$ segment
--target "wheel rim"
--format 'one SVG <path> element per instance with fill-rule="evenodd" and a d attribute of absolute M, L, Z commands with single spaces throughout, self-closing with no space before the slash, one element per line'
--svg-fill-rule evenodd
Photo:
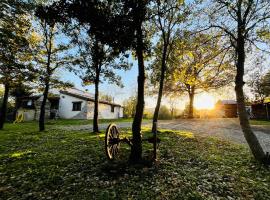
<path fill-rule="evenodd" d="M 110 124 L 107 129 L 106 131 L 105 140 L 105 146 L 106 154 L 108 159 L 111 160 L 115 159 L 115 158 L 118 154 L 120 145 L 119 136 L 119 131 L 116 126 L 115 124 Z"/>

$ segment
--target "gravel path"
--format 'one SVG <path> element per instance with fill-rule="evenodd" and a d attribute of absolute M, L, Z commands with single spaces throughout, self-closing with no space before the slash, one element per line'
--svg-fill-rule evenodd
<path fill-rule="evenodd" d="M 246 144 L 246 142 L 240 127 L 238 119 L 191 119 L 193 120 L 187 119 L 182 119 L 180 120 L 163 120 L 158 123 L 158 127 L 163 129 L 167 129 L 194 132 L 192 133 L 207 136 L 212 136 L 232 141 L 237 143 Z M 252 127 L 259 140 L 263 147 L 266 152 L 270 152 L 270 126 L 254 125 Z M 92 125 L 74 125 L 69 126 L 58 126 L 58 128 L 66 130 L 92 130 Z M 131 128 L 132 122 L 120 122 L 122 123 L 117 123 L 118 127 L 123 128 Z M 100 129 L 102 130 L 107 129 L 108 123 L 100 124 Z M 143 126 L 147 126 L 151 127 L 151 122 L 143 122 Z"/>

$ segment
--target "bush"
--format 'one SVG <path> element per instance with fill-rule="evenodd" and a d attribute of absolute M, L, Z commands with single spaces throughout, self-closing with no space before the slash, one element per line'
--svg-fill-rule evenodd
<path fill-rule="evenodd" d="M 165 106 L 161 106 L 159 111 L 159 115 L 158 119 L 171 119 L 171 114 L 169 109 Z"/>

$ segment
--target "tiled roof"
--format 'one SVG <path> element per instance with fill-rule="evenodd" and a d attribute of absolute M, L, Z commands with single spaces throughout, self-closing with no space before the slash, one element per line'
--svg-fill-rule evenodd
<path fill-rule="evenodd" d="M 61 92 L 59 93 L 65 94 L 78 98 L 89 101 L 93 101 L 94 103 L 94 95 L 88 92 L 84 91 L 74 88 L 70 88 L 68 89 L 59 91 Z M 118 106 L 121 107 L 121 105 L 119 104 L 117 104 L 101 100 L 100 99 L 99 103 L 110 105 Z"/>

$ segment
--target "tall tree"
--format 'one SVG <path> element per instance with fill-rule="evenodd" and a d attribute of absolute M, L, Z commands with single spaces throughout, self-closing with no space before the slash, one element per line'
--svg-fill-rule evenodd
<path fill-rule="evenodd" d="M 167 68 L 166 66 L 167 60 L 171 51 L 172 43 L 178 28 L 179 28 L 181 22 L 184 22 L 188 12 L 183 5 L 183 1 L 168 0 L 164 1 L 156 0 L 153 5 L 152 10 L 155 16 L 153 20 L 156 26 L 158 35 L 161 38 L 158 44 L 158 48 L 162 48 L 162 51 L 157 51 L 156 59 L 155 63 L 160 63 L 159 76 L 158 75 L 159 83 L 159 87 L 157 101 L 153 117 L 152 132 L 156 132 L 157 126 L 156 128 L 156 123 L 158 119 L 159 111 L 161 103 L 163 92 L 163 87 L 164 83 L 165 75 Z"/>
<path fill-rule="evenodd" d="M 173 52 L 172 52 L 168 62 L 169 68 L 169 72 L 174 76 L 168 76 L 165 87 L 166 92 L 171 94 L 176 93 L 180 94 L 183 93 L 187 93 L 189 98 L 188 117 L 193 119 L 193 110 L 194 98 L 197 93 L 220 88 L 230 83 L 233 76 L 233 67 L 230 63 L 231 61 L 226 55 L 228 49 L 223 47 L 219 44 L 220 40 L 219 38 L 213 39 L 211 35 L 203 34 L 195 34 L 191 35 L 190 33 L 186 32 L 175 41 L 173 45 Z"/>
<path fill-rule="evenodd" d="M 238 109 L 240 124 L 251 151 L 256 159 L 262 162 L 270 162 L 270 160 L 267 156 L 253 131 L 250 126 L 247 112 L 245 108 L 245 96 L 243 91 L 243 87 L 245 83 L 243 79 L 244 75 L 246 54 L 248 47 L 254 45 L 258 47 L 256 43 L 260 30 L 269 24 L 270 14 L 270 2 L 263 0 L 215 0 L 211 0 L 206 9 L 208 11 L 210 28 L 217 29 L 225 34 L 227 41 L 229 41 L 234 50 L 236 71 L 237 71 L 235 79 L 235 87 Z"/>
<path fill-rule="evenodd" d="M 217 38 L 213 39 L 211 35 L 200 34 L 196 35 L 190 35 L 188 34 L 177 41 L 173 52 L 170 60 L 171 64 L 171 71 L 174 75 L 171 80 L 174 81 L 169 90 L 176 92 L 179 89 L 179 93 L 184 92 L 188 93 L 189 101 L 188 117 L 193 119 L 193 110 L 194 98 L 196 94 L 203 91 L 207 91 L 220 88 L 230 83 L 233 76 L 233 69 L 231 63 L 230 65 L 231 60 L 226 57 L 227 48 L 222 48 L 219 43 L 219 39 Z"/>
<path fill-rule="evenodd" d="M 29 10 L 29 5 L 23 1 L 15 0 L 3 0 L 0 3 L 1 12 L 0 10 L 0 81 L 4 86 L 5 90 L 2 104 L 1 108 L 0 119 L 0 129 L 3 129 L 4 123 L 5 122 L 7 105 L 10 88 L 17 84 L 21 81 L 26 79 L 31 71 L 30 58 L 29 41 L 30 37 L 29 30 L 31 25 L 28 14 Z"/>
<path fill-rule="evenodd" d="M 107 45 L 103 44 L 94 37 L 88 34 L 87 31 L 90 28 L 80 26 L 79 30 L 73 28 L 72 34 L 69 34 L 72 38 L 73 43 L 78 50 L 76 55 L 77 59 L 75 59 L 73 63 L 76 67 L 73 71 L 80 76 L 85 84 L 89 84 L 94 83 L 95 87 L 94 117 L 93 118 L 93 132 L 99 132 L 98 123 L 99 94 L 99 84 L 104 81 L 108 81 L 109 83 L 113 83 L 119 86 L 122 86 L 121 77 L 116 74 L 113 70 L 118 70 L 122 69 L 127 70 L 129 67 L 128 63 L 125 59 L 125 55 L 116 59 L 119 55 L 119 53 L 114 51 L 112 48 Z"/>
<path fill-rule="evenodd" d="M 135 40 L 136 42 L 134 47 L 138 61 L 138 73 L 139 71 L 138 77 L 137 84 L 138 82 L 137 91 L 137 101 L 136 110 L 132 126 L 133 144 L 131 148 L 130 161 L 136 163 L 141 162 L 142 158 L 142 146 L 141 129 L 141 125 L 142 121 L 145 102 L 144 101 L 144 96 L 145 76 L 144 55 L 146 50 L 145 35 L 143 31 L 143 23 L 145 22 L 147 13 L 147 6 L 150 1 L 144 0 L 146 1 L 135 0 L 137 1 L 130 1 L 130 7 L 133 11 L 132 16 L 133 24 L 135 28 Z"/>
<path fill-rule="evenodd" d="M 45 131 L 45 114 L 46 110 L 45 109 L 48 96 L 50 88 L 54 87 L 69 86 L 71 85 L 60 80 L 55 76 L 55 72 L 61 67 L 65 67 L 70 61 L 70 55 L 68 55 L 67 51 L 70 47 L 68 44 L 56 42 L 56 37 L 60 35 L 61 31 L 58 26 L 57 22 L 54 18 L 55 13 L 50 11 L 46 6 L 38 6 L 36 12 L 38 24 L 37 22 L 37 31 L 40 35 L 40 45 L 35 49 L 36 53 L 35 60 L 38 66 L 39 70 L 39 82 L 42 88 L 43 92 L 43 97 L 42 102 L 40 107 L 39 126 L 40 131 Z"/>
<path fill-rule="evenodd" d="M 141 123 L 142 121 L 144 106 L 144 89 L 145 77 L 144 54 L 146 49 L 145 34 L 143 30 L 143 24 L 146 19 L 148 0 L 141 1 L 141 0 L 104 1 L 85 1 L 79 0 L 71 1 L 63 0 L 55 3 L 51 8 L 59 13 L 63 18 L 72 18 L 77 20 L 81 23 L 88 24 L 90 27 L 89 33 L 95 36 L 97 40 L 107 45 L 120 52 L 124 52 L 131 49 L 135 51 L 138 62 L 138 88 L 136 112 L 132 126 L 133 140 L 133 144 L 131 150 L 130 160 L 133 162 L 140 162 L 142 159 Z"/>

